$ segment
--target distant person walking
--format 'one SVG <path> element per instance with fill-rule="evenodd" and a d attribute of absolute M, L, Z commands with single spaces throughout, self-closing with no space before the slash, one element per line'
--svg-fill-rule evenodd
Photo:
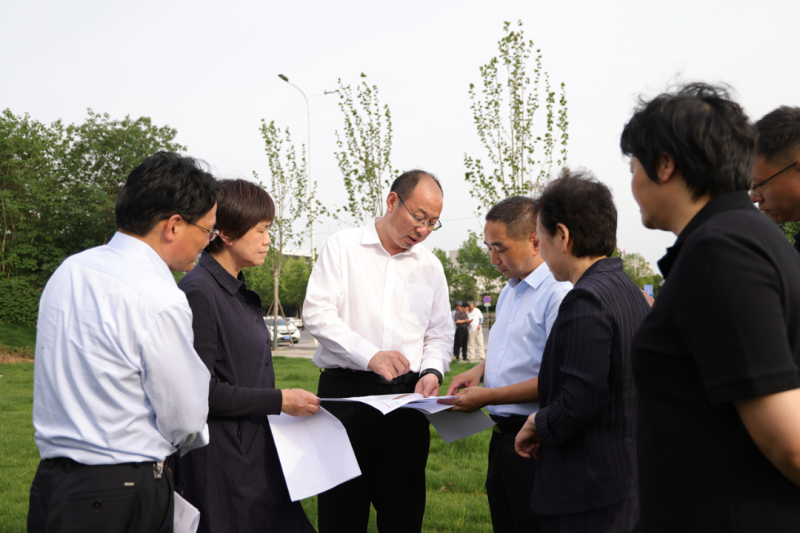
<path fill-rule="evenodd" d="M 483 317 L 482 313 L 475 305 L 475 301 L 468 301 L 467 317 L 470 319 L 468 331 L 468 346 L 467 355 L 469 361 L 477 361 L 476 352 L 480 360 L 485 360 L 485 354 L 484 339 L 482 329 Z"/>
<path fill-rule="evenodd" d="M 458 301 L 456 304 L 456 311 L 454 317 L 456 327 L 453 354 L 453 360 L 458 362 L 460 353 L 462 362 L 467 361 L 467 348 L 469 332 L 470 319 L 467 315 L 462 302 Z"/>

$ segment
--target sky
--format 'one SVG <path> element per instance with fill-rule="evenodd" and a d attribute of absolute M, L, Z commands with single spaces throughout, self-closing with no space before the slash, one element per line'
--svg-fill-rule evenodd
<path fill-rule="evenodd" d="M 754 2 L 540 1 L 409 0 L 402 2 L 296 0 L 292 2 L 147 0 L 134 2 L 7 0 L 0 2 L 0 108 L 41 121 L 83 122 L 88 107 L 116 118 L 147 116 L 157 125 L 177 128 L 176 141 L 188 147 L 188 153 L 209 163 L 220 177 L 270 177 L 259 128 L 262 118 L 291 131 L 296 145 L 307 143 L 307 109 L 301 93 L 277 77 L 282 73 L 309 95 L 335 90 L 338 80 L 355 86 L 364 72 L 379 89 L 381 102 L 389 105 L 393 119 L 392 167 L 401 170 L 421 167 L 437 175 L 444 189 L 443 228 L 422 243 L 429 248 L 457 249 L 471 230 L 482 236 L 483 226 L 465 180 L 464 154 L 483 156 L 470 111 L 469 83 L 480 83 L 479 67 L 495 57 L 504 22 L 522 20 L 526 38 L 534 40 L 553 86 L 566 83 L 569 115 L 569 166 L 590 170 L 612 189 L 619 214 L 618 247 L 655 263 L 676 238 L 672 234 L 644 229 L 630 190 L 629 160 L 619 152 L 619 135 L 641 96 L 648 98 L 688 81 L 729 84 L 735 98 L 754 121 L 780 105 L 800 105 L 800 70 L 793 65 L 800 49 L 792 24 L 800 13 L 800 2 L 779 0 Z M 336 135 L 344 123 L 336 95 L 311 97 L 312 170 L 322 201 L 331 208 L 345 201 L 344 185 L 334 156 Z M 315 225 L 316 249 L 342 225 L 324 218 Z"/>

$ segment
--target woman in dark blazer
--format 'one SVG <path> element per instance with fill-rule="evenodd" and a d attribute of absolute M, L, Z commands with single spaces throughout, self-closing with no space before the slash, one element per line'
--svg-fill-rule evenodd
<path fill-rule="evenodd" d="M 538 459 L 531 504 L 533 510 L 542 517 L 542 532 L 634 532 L 638 525 L 637 479 L 635 436 L 636 398 L 630 362 L 630 348 L 632 336 L 650 308 L 642 292 L 623 271 L 621 258 L 608 257 L 615 251 L 617 214 L 609 189 L 594 178 L 566 171 L 560 178 L 548 185 L 537 200 L 537 232 L 541 254 L 556 280 L 573 282 L 574 288 L 564 299 L 545 347 L 539 378 L 539 412 L 532 414 L 516 438 L 516 450 L 523 456 L 535 455 Z"/>
<path fill-rule="evenodd" d="M 244 180 L 223 180 L 220 185 L 216 217 L 216 230 L 202 227 L 211 234 L 211 241 L 195 267 L 178 284 L 186 295 L 193 314 L 194 347 L 211 372 L 209 399 L 209 418 L 210 444 L 175 460 L 176 485 L 184 491 L 186 499 L 200 510 L 199 532 L 231 533 L 260 531 L 302 533 L 314 531 L 299 502 L 291 502 L 266 415 L 284 413 L 296 416 L 310 415 L 318 410 L 319 400 L 314 394 L 298 389 L 276 390 L 270 345 L 270 334 L 263 319 L 260 296 L 245 285 L 242 268 L 263 265 L 270 242 L 268 230 L 274 216 L 274 204 L 268 194 L 255 184 Z"/>

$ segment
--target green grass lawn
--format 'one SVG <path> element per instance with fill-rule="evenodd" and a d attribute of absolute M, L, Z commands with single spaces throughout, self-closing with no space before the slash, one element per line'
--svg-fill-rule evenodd
<path fill-rule="evenodd" d="M 484 486 L 490 430 L 446 445 L 431 426 L 432 441 L 427 470 L 427 504 L 424 525 L 425 532 L 455 532 L 464 533 L 492 531 L 488 505 Z M 0 489 L 0 532 L 25 532 L 29 488 L 39 460 L 38 451 L 34 443 L 31 417 L 32 407 L 33 363 L 0 364 Z M 276 380 L 278 388 L 301 388 L 316 392 L 320 370 L 307 359 L 275 357 Z M 316 497 L 303 500 L 304 509 L 314 525 L 317 521 Z M 471 364 L 454 364 L 453 370 L 445 379 L 444 391 L 451 377 L 471 367 Z M 369 532 L 377 532 L 373 510 Z M 5 342 L 6 332 L 0 330 L 0 338 Z"/>

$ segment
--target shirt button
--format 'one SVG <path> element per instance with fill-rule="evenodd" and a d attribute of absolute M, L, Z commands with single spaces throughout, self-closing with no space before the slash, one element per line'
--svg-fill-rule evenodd
<path fill-rule="evenodd" d="M 99 509 L 101 506 L 101 501 L 95 501 L 93 504 L 93 508 L 95 509 Z"/>
<path fill-rule="evenodd" d="M 513 323 L 513 319 L 512 320 L 511 318 L 510 323 Z"/>

